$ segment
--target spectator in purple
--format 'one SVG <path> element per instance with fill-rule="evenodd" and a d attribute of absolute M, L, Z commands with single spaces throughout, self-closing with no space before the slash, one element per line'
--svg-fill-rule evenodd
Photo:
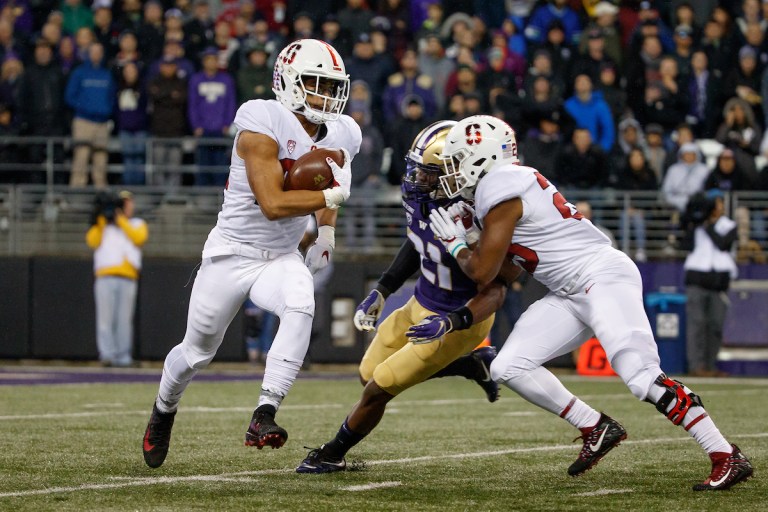
<path fill-rule="evenodd" d="M 191 77 L 189 82 L 188 103 L 188 119 L 193 134 L 198 140 L 197 163 L 200 169 L 195 180 L 197 185 L 209 185 L 224 186 L 228 174 L 217 167 L 226 167 L 227 162 L 226 158 L 228 147 L 214 142 L 206 144 L 205 139 L 218 139 L 227 136 L 236 110 L 236 92 L 233 79 L 229 74 L 218 69 L 218 51 L 210 46 L 202 54 L 202 70 Z"/>
<path fill-rule="evenodd" d="M 146 138 L 148 127 L 147 102 L 147 93 L 142 85 L 139 70 L 137 63 L 129 63 L 121 68 L 121 75 L 118 81 L 117 100 L 115 122 L 121 146 L 123 161 L 123 173 L 122 182 L 126 185 L 145 185 Z"/>
<path fill-rule="evenodd" d="M 424 118 L 430 119 L 436 114 L 436 104 L 432 88 L 433 82 L 431 77 L 421 73 L 418 67 L 418 57 L 415 50 L 407 49 L 400 61 L 400 71 L 391 75 L 388 79 L 387 85 L 383 92 L 382 104 L 384 119 L 388 124 L 393 122 L 401 113 L 407 109 L 403 99 L 418 96 L 421 100 L 421 106 Z"/>
<path fill-rule="evenodd" d="M 34 29 L 34 20 L 32 12 L 30 8 L 30 4 L 29 0 L 0 0 L 0 11 L 8 8 L 13 10 L 14 24 L 14 31 L 27 37 L 31 35 Z"/>
<path fill-rule="evenodd" d="M 528 21 L 528 25 L 525 29 L 525 35 L 528 40 L 533 43 L 544 43 L 547 31 L 553 21 L 560 21 L 563 27 L 567 43 L 574 46 L 578 44 L 579 38 L 582 28 L 578 15 L 575 11 L 568 6 L 568 0 L 550 0 L 546 4 L 536 8 Z"/>
<path fill-rule="evenodd" d="M 593 140 L 606 152 L 610 151 L 615 141 L 615 133 L 614 124 L 610 109 L 599 91 L 593 91 L 592 81 L 587 74 L 577 75 L 574 82 L 574 96 L 566 100 L 564 107 L 577 126 L 587 129 L 590 133 Z"/>
<path fill-rule="evenodd" d="M 74 40 L 71 36 L 63 36 L 58 47 L 58 54 L 56 59 L 66 77 L 68 77 L 73 69 L 79 65 L 82 61 L 77 56 Z"/>
<path fill-rule="evenodd" d="M 436 10 L 439 10 L 442 18 L 443 10 L 440 0 L 409 0 L 411 30 L 415 33 L 424 28 L 430 31 L 437 30 L 440 26 L 436 24 Z M 424 26 L 425 22 L 430 26 Z"/>

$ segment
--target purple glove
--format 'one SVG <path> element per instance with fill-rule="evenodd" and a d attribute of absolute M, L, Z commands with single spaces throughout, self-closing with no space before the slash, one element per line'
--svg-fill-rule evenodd
<path fill-rule="evenodd" d="M 422 344 L 429 343 L 436 340 L 453 331 L 453 327 L 452 322 L 448 315 L 432 315 L 425 318 L 416 325 L 410 327 L 406 334 L 412 343 L 417 344 Z"/>
<path fill-rule="evenodd" d="M 354 326 L 361 331 L 375 331 L 375 325 L 381 315 L 385 301 L 384 295 L 374 288 L 369 294 L 357 307 L 353 320 Z"/>

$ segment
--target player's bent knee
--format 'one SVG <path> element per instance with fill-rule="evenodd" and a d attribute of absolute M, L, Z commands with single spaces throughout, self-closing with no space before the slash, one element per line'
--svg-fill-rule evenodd
<path fill-rule="evenodd" d="M 398 394 L 402 391 L 397 380 L 397 376 L 388 365 L 383 363 L 378 365 L 373 372 L 373 381 L 377 384 L 379 388 L 394 396 Z"/>
<path fill-rule="evenodd" d="M 511 356 L 513 357 L 498 357 L 494 359 L 490 367 L 490 374 L 492 379 L 499 383 L 517 379 L 527 375 L 539 366 L 524 358 Z"/>
<path fill-rule="evenodd" d="M 203 369 L 207 367 L 215 356 L 215 351 L 210 352 L 202 350 L 198 347 L 196 347 L 185 341 L 182 345 L 182 349 L 184 357 L 190 367 L 197 370 Z"/>

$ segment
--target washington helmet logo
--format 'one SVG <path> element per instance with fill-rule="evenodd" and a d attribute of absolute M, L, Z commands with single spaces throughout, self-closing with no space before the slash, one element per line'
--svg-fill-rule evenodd
<path fill-rule="evenodd" d="M 480 144 L 482 140 L 482 134 L 480 130 L 480 125 L 476 124 L 471 124 L 467 126 L 465 131 L 466 135 L 466 142 L 469 146 Z"/>

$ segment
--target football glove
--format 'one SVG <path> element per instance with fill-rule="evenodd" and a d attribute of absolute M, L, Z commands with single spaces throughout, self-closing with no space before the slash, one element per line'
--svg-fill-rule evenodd
<path fill-rule="evenodd" d="M 459 201 L 459 202 L 452 204 L 447 211 L 450 216 L 456 221 L 461 220 L 466 232 L 466 240 L 467 244 L 471 245 L 477 242 L 480 236 L 480 229 L 474 224 L 475 211 L 473 207 L 464 201 Z"/>
<path fill-rule="evenodd" d="M 351 157 L 348 151 L 344 148 L 339 148 L 344 156 L 344 164 L 340 167 L 333 159 L 329 158 L 326 160 L 332 171 L 334 179 L 334 187 L 323 190 L 326 203 L 326 208 L 332 209 L 336 209 L 345 201 L 349 198 L 351 187 Z"/>
<path fill-rule="evenodd" d="M 466 229 L 461 221 L 454 221 L 453 217 L 442 207 L 440 207 L 431 211 L 430 216 L 430 227 L 434 233 L 443 244 L 454 259 L 463 248 L 468 248 L 466 237 Z"/>
<path fill-rule="evenodd" d="M 335 247 L 335 227 L 324 225 L 318 227 L 318 236 L 314 243 L 308 248 L 305 258 L 305 264 L 313 275 L 329 265 L 333 251 Z"/>
<path fill-rule="evenodd" d="M 454 330 L 452 322 L 449 315 L 429 315 L 416 325 L 410 327 L 406 334 L 410 341 L 415 344 L 423 344 L 432 342 L 441 338 Z"/>
<path fill-rule="evenodd" d="M 375 331 L 375 325 L 381 314 L 384 306 L 385 298 L 379 290 L 374 289 L 369 294 L 357 307 L 353 319 L 354 326 L 360 331 Z"/>

